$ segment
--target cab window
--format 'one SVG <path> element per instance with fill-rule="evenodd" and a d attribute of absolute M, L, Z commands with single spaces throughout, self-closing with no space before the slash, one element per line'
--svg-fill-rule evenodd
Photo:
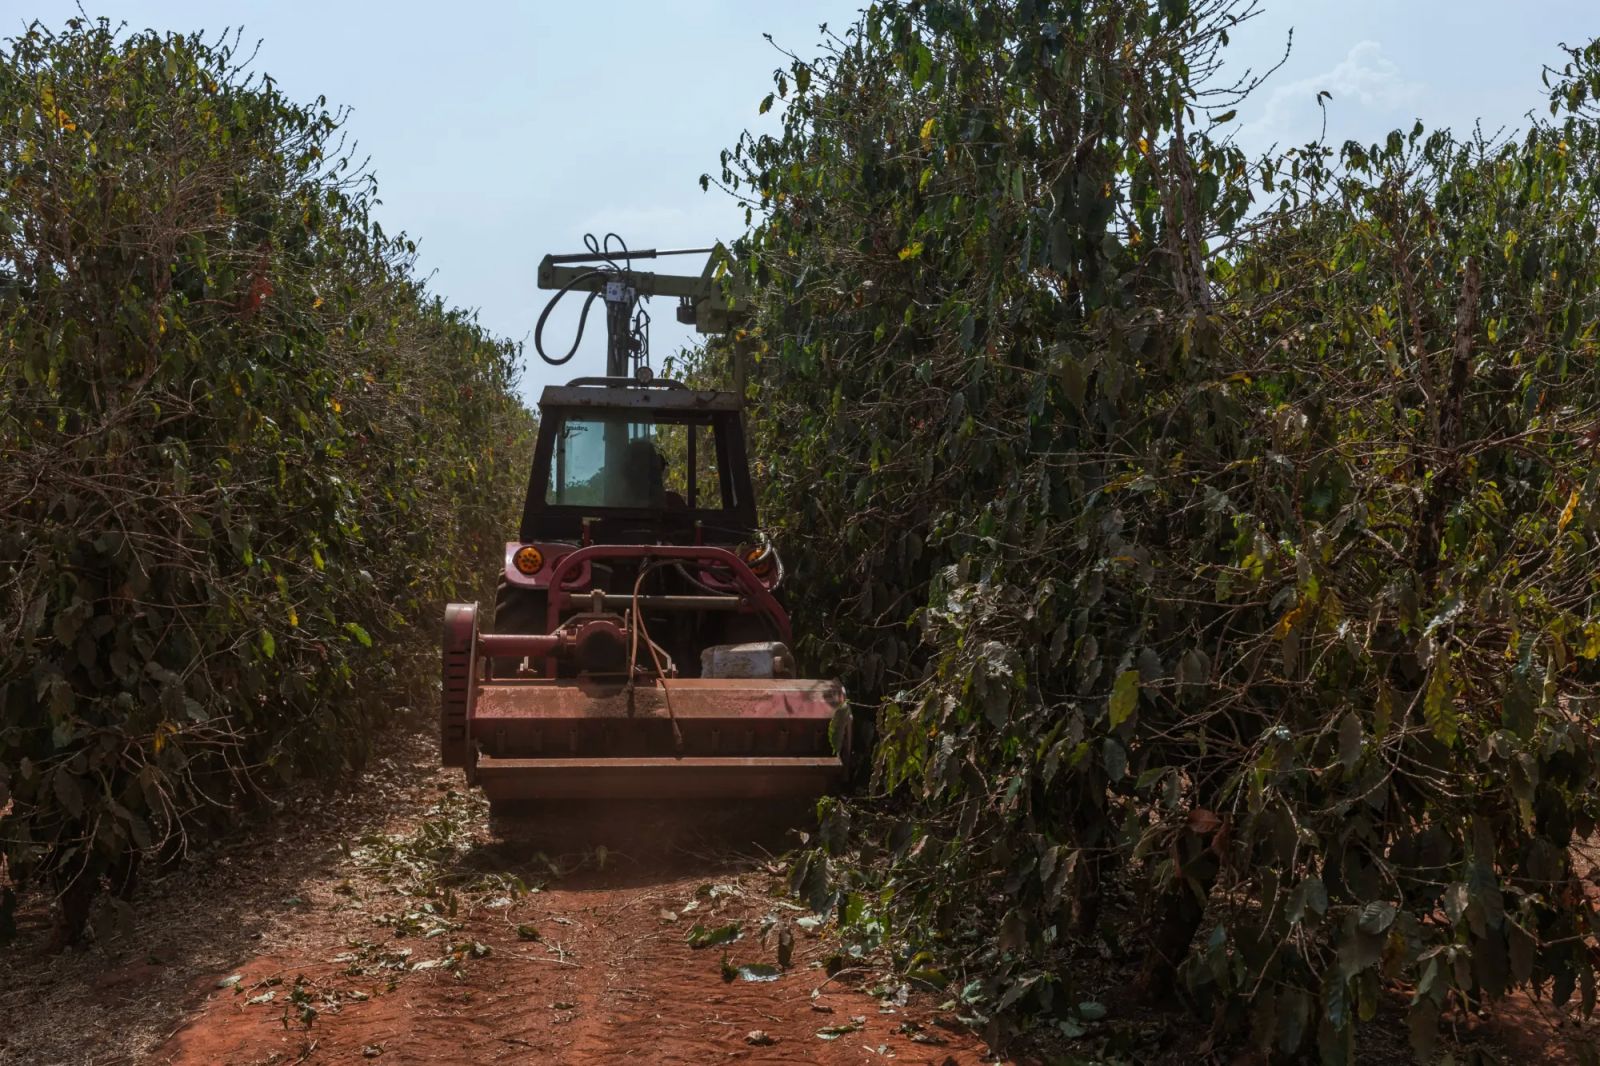
<path fill-rule="evenodd" d="M 583 506 L 646 509 L 719 509 L 729 505 L 724 497 L 713 426 L 707 422 L 638 421 L 624 416 L 583 415 L 564 418 L 555 436 L 546 501 L 554 506 Z"/>

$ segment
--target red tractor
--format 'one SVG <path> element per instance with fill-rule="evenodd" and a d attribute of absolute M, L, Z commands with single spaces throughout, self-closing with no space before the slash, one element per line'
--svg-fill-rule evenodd
<path fill-rule="evenodd" d="M 709 332 L 729 328 L 730 302 L 713 279 L 716 255 L 701 276 L 682 278 L 633 271 L 631 260 L 668 253 L 598 250 L 585 255 L 546 258 L 540 269 L 541 286 L 606 297 L 610 338 L 607 375 L 543 389 L 539 427 L 518 539 L 508 543 L 492 621 L 474 604 L 451 604 L 445 616 L 441 745 L 444 765 L 462 767 L 496 809 L 544 799 L 769 797 L 820 794 L 841 783 L 848 754 L 849 714 L 838 682 L 797 678 L 789 619 L 778 598 L 784 567 L 759 529 L 747 459 L 739 393 L 698 390 L 651 377 L 641 297 L 677 296 L 680 319 Z M 547 308 L 534 338 L 540 355 Z"/>

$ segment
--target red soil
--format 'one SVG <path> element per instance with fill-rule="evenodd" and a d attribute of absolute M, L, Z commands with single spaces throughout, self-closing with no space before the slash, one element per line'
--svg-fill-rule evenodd
<path fill-rule="evenodd" d="M 388 1063 L 608 1062 L 699 1063 L 718 1061 L 809 1063 L 905 1062 L 966 1064 L 983 1061 L 980 1043 L 924 1003 L 888 1004 L 812 965 L 830 951 L 825 941 L 800 932 L 790 969 L 771 982 L 723 981 L 720 948 L 689 948 L 685 931 L 697 920 L 709 929 L 740 920 L 746 934 L 727 949 L 730 965 L 774 961 L 775 935 L 763 946 L 755 935 L 768 903 L 741 892 L 713 899 L 695 895 L 704 876 L 659 879 L 625 866 L 615 872 L 576 877 L 502 908 L 474 910 L 448 940 L 488 947 L 481 959 L 468 950 L 457 969 L 402 970 L 379 963 L 351 976 L 350 950 L 333 927 L 292 952 L 281 951 L 247 961 L 234 988 L 213 989 L 185 1026 L 152 1056 L 153 1061 L 181 1064 L 331 1063 L 365 1061 Z M 443 956 L 441 939 L 391 939 L 378 950 L 413 950 L 403 966 Z M 289 999 L 297 980 L 317 1013 L 309 1023 Z M 853 1023 L 862 1028 L 826 1041 L 817 1031 Z M 701 906 L 671 922 L 662 916 L 698 898 Z M 518 925 L 535 929 L 540 940 L 519 937 Z M 772 1044 L 750 1043 L 757 1030 Z M 269 991 L 277 993 L 267 1002 L 250 1003 Z"/>
<path fill-rule="evenodd" d="M 785 895 L 779 866 L 763 853 L 791 846 L 807 812 L 629 807 L 552 812 L 511 841 L 490 832 L 483 802 L 466 790 L 459 771 L 441 772 L 426 732 L 394 737 L 362 777 L 333 793 L 307 788 L 286 796 L 279 811 L 228 843 L 142 885 L 130 915 L 105 902 L 87 947 L 50 954 L 48 902 L 34 899 L 22 914 L 22 940 L 0 955 L 0 1065 L 109 1064 L 535 1063 L 878 1062 L 973 1064 L 986 1061 L 984 1044 L 928 995 L 903 989 L 883 965 L 857 959 L 841 971 L 837 940 Z M 741 936 L 725 946 L 690 947 L 689 930 L 737 924 Z M 738 966 L 774 966 L 772 981 L 742 980 Z M 780 932 L 793 936 L 788 966 L 777 972 Z"/>

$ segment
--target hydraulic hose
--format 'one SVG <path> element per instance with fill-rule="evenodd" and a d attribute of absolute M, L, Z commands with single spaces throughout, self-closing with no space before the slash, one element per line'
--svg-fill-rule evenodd
<path fill-rule="evenodd" d="M 600 294 L 599 290 L 592 291 L 583 305 L 575 338 L 569 351 L 559 358 L 553 358 L 546 353 L 542 344 L 542 333 L 549 316 L 561 298 L 579 284 L 593 277 L 603 277 L 605 272 L 594 270 L 580 275 L 556 292 L 548 302 L 537 321 L 534 338 L 536 351 L 547 364 L 557 366 L 567 363 L 577 352 L 585 329 L 587 317 L 593 303 Z"/>

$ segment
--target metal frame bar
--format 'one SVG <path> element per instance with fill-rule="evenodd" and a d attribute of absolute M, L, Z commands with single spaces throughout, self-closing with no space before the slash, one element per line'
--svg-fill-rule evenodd
<path fill-rule="evenodd" d="M 547 632 L 552 632 L 559 626 L 561 612 L 575 597 L 585 595 L 564 587 L 570 572 L 582 563 L 598 559 L 660 559 L 715 562 L 729 565 L 748 598 L 737 609 L 753 613 L 758 610 L 770 616 L 779 630 L 780 638 L 786 643 L 792 640 L 792 632 L 788 616 L 771 592 L 736 553 L 726 548 L 706 545 L 590 545 L 566 554 L 552 564 L 547 611 Z"/>
<path fill-rule="evenodd" d="M 555 758 L 525 759 L 484 756 L 477 767 L 477 782 L 492 802 L 543 799 L 726 799 L 735 798 L 766 799 L 817 795 L 841 787 L 845 776 L 843 763 L 838 757 L 725 758 Z"/>

